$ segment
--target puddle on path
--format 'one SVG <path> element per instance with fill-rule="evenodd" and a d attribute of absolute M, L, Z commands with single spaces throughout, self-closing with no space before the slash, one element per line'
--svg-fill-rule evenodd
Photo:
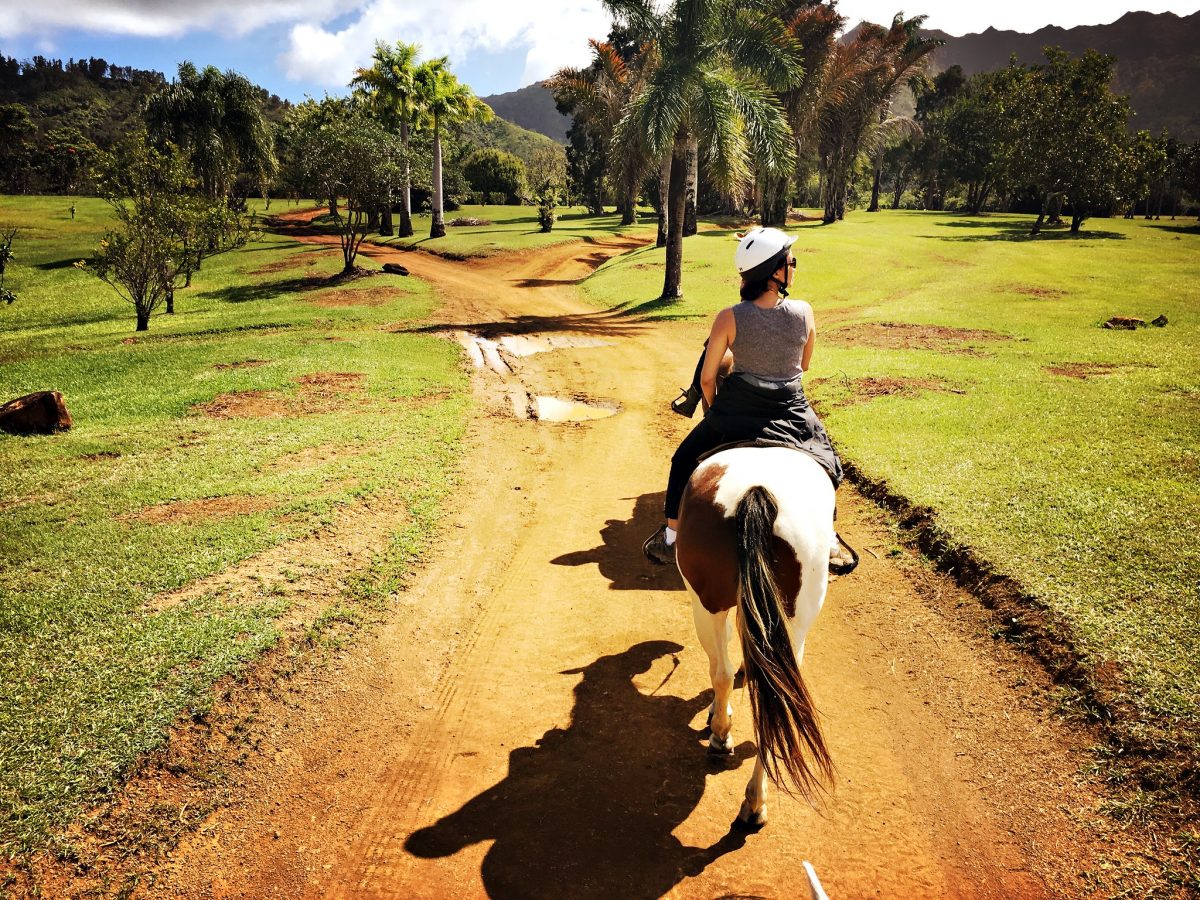
<path fill-rule="evenodd" d="M 573 422 L 588 421 L 610 417 L 616 414 L 620 409 L 616 406 L 572 400 L 567 400 L 550 396 L 535 396 L 530 398 L 530 407 L 533 418 L 540 421 L 557 422 Z"/>
<path fill-rule="evenodd" d="M 612 342 L 584 336 L 567 334 L 553 334 L 551 335 L 507 335 L 499 338 L 498 343 L 503 350 L 515 357 L 525 357 L 554 350 L 591 348 L 611 346 Z"/>

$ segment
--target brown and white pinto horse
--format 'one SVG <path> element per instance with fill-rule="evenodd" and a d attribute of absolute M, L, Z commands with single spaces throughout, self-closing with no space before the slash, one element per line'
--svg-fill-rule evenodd
<path fill-rule="evenodd" d="M 735 606 L 758 755 L 738 819 L 748 827 L 759 828 L 766 822 L 765 791 L 768 778 L 781 789 L 811 798 L 821 781 L 832 779 L 833 769 L 800 668 L 806 635 L 822 607 L 828 582 L 828 564 L 834 506 L 834 488 L 824 469 L 807 454 L 789 448 L 741 447 L 716 453 L 701 464 L 691 478 L 683 499 L 677 537 L 676 560 L 691 597 L 698 636 L 709 658 L 714 696 L 709 753 L 726 754 L 733 751 L 731 697 L 736 669 L 728 651 L 734 625 L 730 615 Z"/>

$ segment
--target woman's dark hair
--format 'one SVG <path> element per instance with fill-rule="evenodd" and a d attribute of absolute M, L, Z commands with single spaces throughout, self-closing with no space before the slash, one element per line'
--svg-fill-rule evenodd
<path fill-rule="evenodd" d="M 768 276 L 760 279 L 744 280 L 743 281 L 739 291 L 742 302 L 749 302 L 755 300 L 768 290 L 772 276 Z"/>
<path fill-rule="evenodd" d="M 752 277 L 744 277 L 739 291 L 742 302 L 747 302 L 755 300 L 767 291 L 774 275 L 786 262 L 787 251 L 786 250 L 766 264 L 758 266 L 753 269 L 749 270 Z M 762 272 L 762 268 L 768 268 L 770 271 Z"/>

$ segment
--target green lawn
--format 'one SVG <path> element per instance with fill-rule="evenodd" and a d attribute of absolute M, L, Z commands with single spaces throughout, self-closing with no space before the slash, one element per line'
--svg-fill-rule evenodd
<path fill-rule="evenodd" d="M 265 585 L 261 596 L 242 602 L 211 596 L 160 611 L 145 602 L 154 595 L 217 571 L 280 541 L 317 530 L 341 506 L 370 495 L 393 494 L 407 501 L 410 521 L 395 535 L 393 549 L 363 577 L 394 578 L 436 527 L 438 501 L 452 485 L 469 400 L 457 346 L 429 335 L 396 333 L 382 326 L 419 320 L 433 307 L 432 292 L 419 280 L 380 276 L 328 288 L 320 278 L 341 268 L 340 254 L 274 236 L 206 262 L 193 287 L 177 294 L 177 315 L 154 314 L 149 333 L 135 335 L 133 310 L 105 285 L 70 264 L 89 255 L 105 225 L 105 204 L 81 199 L 73 222 L 65 198 L 0 198 L 0 224 L 20 225 L 9 283 L 20 299 L 0 311 L 0 399 L 42 389 L 62 390 L 75 422 L 72 431 L 51 437 L 0 437 L 0 853 L 32 848 L 120 777 L 138 754 L 160 743 L 180 714 L 206 702 L 211 684 L 275 643 L 289 602 Z M 225 497 L 243 505 L 240 514 L 144 518 L 148 506 Z M 198 407 L 230 393 L 219 403 L 260 402 L 278 415 L 211 418 Z M 353 452 L 301 454 L 317 447 Z"/>
<path fill-rule="evenodd" d="M 652 210 L 641 210 L 638 225 L 621 227 L 619 215 L 589 216 L 583 207 L 559 208 L 558 219 L 551 233 L 541 233 L 536 208 L 529 206 L 488 205 L 484 206 L 464 206 L 458 211 L 444 213 L 448 231 L 444 238 L 429 239 L 430 218 L 429 214 L 418 214 L 413 220 L 415 235 L 410 238 L 372 238 L 376 243 L 415 247 L 444 256 L 459 259 L 492 255 L 496 253 L 537 249 L 578 240 L 602 239 L 613 234 L 653 235 L 656 226 Z M 478 226 L 457 226 L 450 223 L 459 218 L 473 218 L 492 223 Z"/>
<path fill-rule="evenodd" d="M 1111 663 L 1136 709 L 1135 719 L 1121 723 L 1138 743 L 1165 740 L 1189 752 L 1200 740 L 1200 363 L 1200 232 L 1194 221 L 1090 220 L 1079 238 L 1058 231 L 1027 241 L 1027 218 L 998 215 L 976 218 L 922 212 L 853 213 L 833 227 L 799 226 L 797 295 L 814 305 L 819 337 L 809 384 L 841 453 L 910 501 L 934 507 L 938 526 L 954 541 L 971 547 L 1061 614 L 1089 664 Z M 594 302 L 607 307 L 634 299 L 648 315 L 685 320 L 700 344 L 714 311 L 737 300 L 732 261 L 735 240 L 728 231 L 703 233 L 686 241 L 685 300 L 674 305 L 657 304 L 663 251 L 648 248 L 604 265 L 585 285 Z M 1166 314 L 1169 326 L 1128 332 L 1098 327 L 1113 314 L 1151 318 Z M 975 335 L 883 326 L 877 323 L 910 323 L 995 332 Z M 691 371 L 692 359 L 679 359 L 680 378 Z"/>

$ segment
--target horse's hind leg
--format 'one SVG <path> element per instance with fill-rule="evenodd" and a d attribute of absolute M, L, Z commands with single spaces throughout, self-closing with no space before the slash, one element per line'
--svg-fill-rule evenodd
<path fill-rule="evenodd" d="M 711 753 L 727 754 L 732 752 L 733 742 L 730 735 L 732 723 L 732 707 L 730 702 L 734 681 L 735 670 L 729 655 L 729 645 L 732 634 L 732 624 L 729 610 L 714 614 L 705 609 L 698 596 L 689 590 L 692 595 L 693 615 L 699 640 L 709 658 L 710 674 L 714 692 L 714 699 L 710 714 L 711 734 L 708 747 Z"/>
<path fill-rule="evenodd" d="M 767 778 L 760 754 L 756 759 L 755 767 L 746 788 L 744 801 L 738 814 L 738 823 L 747 828 L 756 829 L 763 827 L 767 821 L 767 812 L 765 800 L 767 787 Z"/>

